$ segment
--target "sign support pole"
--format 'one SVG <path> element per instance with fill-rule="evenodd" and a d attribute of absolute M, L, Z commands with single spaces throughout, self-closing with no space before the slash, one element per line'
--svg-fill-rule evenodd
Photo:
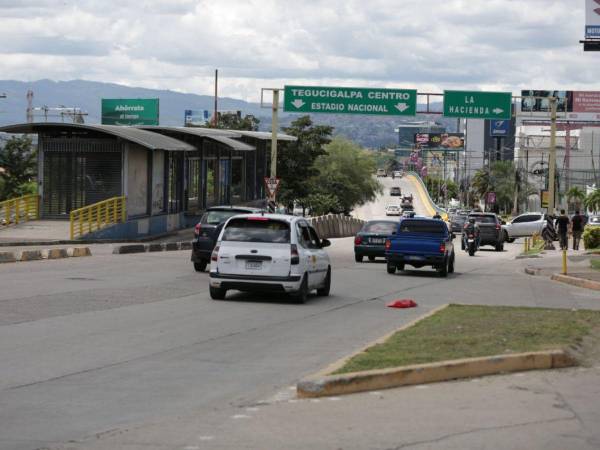
<path fill-rule="evenodd" d="M 273 90 L 272 113 L 272 126 L 271 149 L 271 163 L 270 174 L 271 178 L 276 178 L 277 172 L 277 138 L 278 120 L 279 98 L 279 92 L 278 88 Z"/>
<path fill-rule="evenodd" d="M 555 177 L 556 169 L 556 140 L 557 106 L 557 97 L 550 97 L 551 115 L 551 126 L 550 143 L 549 156 L 548 191 L 549 195 L 548 204 L 548 214 L 554 214 L 556 205 L 555 204 L 556 191 L 555 193 L 556 181 Z"/>

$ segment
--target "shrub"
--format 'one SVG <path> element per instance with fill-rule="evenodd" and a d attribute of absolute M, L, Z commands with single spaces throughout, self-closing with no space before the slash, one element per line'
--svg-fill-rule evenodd
<path fill-rule="evenodd" d="M 586 226 L 583 235 L 583 239 L 584 245 L 586 249 L 596 249 L 600 248 L 600 227 L 596 226 Z"/>

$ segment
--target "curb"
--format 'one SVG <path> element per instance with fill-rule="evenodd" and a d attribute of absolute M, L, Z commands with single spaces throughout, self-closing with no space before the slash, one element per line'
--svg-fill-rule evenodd
<path fill-rule="evenodd" d="M 139 244 L 131 244 L 115 246 L 112 253 L 115 254 L 124 254 L 143 253 L 148 252 L 152 253 L 157 252 L 167 251 L 192 250 L 192 243 L 189 241 L 179 241 L 181 242 L 161 243 Z"/>
<path fill-rule="evenodd" d="M 600 290 L 600 282 L 595 281 L 582 278 L 565 275 L 559 274 L 553 274 L 551 277 L 552 280 L 564 283 L 583 288 L 594 290 Z"/>
<path fill-rule="evenodd" d="M 33 261 L 62 259 L 72 257 L 76 257 L 91 256 L 92 254 L 89 247 L 72 247 L 70 248 L 59 248 L 36 250 L 26 250 L 15 252 L 0 252 L 0 263 L 9 263 Z"/>
<path fill-rule="evenodd" d="M 346 394 L 411 385 L 444 381 L 510 372 L 570 367 L 576 365 L 576 361 L 563 350 L 546 351 L 463 359 L 395 368 L 368 371 L 339 375 L 331 375 L 323 377 L 311 377 L 300 381 L 297 385 L 297 393 L 299 398 L 310 398 Z"/>
<path fill-rule="evenodd" d="M 537 268 L 532 268 L 526 267 L 525 269 L 524 267 L 524 272 L 529 275 L 535 276 L 540 274 L 542 270 L 543 269 Z"/>

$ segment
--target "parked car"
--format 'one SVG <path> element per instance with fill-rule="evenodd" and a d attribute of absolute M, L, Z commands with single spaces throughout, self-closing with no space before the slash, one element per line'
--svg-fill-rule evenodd
<path fill-rule="evenodd" d="M 387 173 L 385 169 L 377 169 L 376 176 L 379 177 L 387 177 Z"/>
<path fill-rule="evenodd" d="M 600 226 L 600 215 L 594 215 L 590 216 L 586 225 L 587 226 Z"/>
<path fill-rule="evenodd" d="M 251 292 L 277 292 L 291 294 L 298 303 L 304 303 L 310 291 L 317 289 L 318 295 L 329 295 L 331 283 L 331 265 L 327 252 L 323 249 L 331 244 L 327 239 L 320 239 L 314 228 L 303 218 L 294 216 L 273 214 L 250 214 L 231 217 L 225 224 L 219 236 L 217 244 L 211 256 L 210 282 L 209 291 L 212 299 L 224 299 L 228 290 L 235 290 Z"/>
<path fill-rule="evenodd" d="M 397 186 L 394 186 L 390 188 L 389 195 L 392 196 L 401 196 L 401 188 Z"/>
<path fill-rule="evenodd" d="M 387 272 L 392 275 L 398 270 L 404 270 L 406 264 L 419 268 L 426 266 L 432 266 L 443 278 L 454 271 L 454 265 L 455 257 L 453 243 L 453 235 L 448 229 L 444 222 L 439 220 L 419 217 L 401 219 L 397 226 L 396 232 L 388 237 L 385 244 L 387 264 Z"/>
<path fill-rule="evenodd" d="M 401 207 L 397 205 L 393 204 L 391 204 L 386 206 L 386 216 L 400 216 L 401 214 Z"/>
<path fill-rule="evenodd" d="M 536 233 L 541 234 L 543 229 L 546 225 L 546 218 L 544 214 L 540 212 L 531 212 L 522 214 L 516 217 L 511 221 L 501 226 L 503 227 L 504 233 L 504 240 L 512 243 L 516 238 L 523 237 L 529 237 Z"/>
<path fill-rule="evenodd" d="M 450 217 L 450 225 L 451 231 L 457 233 L 461 233 L 469 213 L 465 211 L 459 211 L 455 213 Z"/>
<path fill-rule="evenodd" d="M 391 220 L 370 220 L 364 224 L 355 237 L 354 244 L 355 262 L 362 262 L 364 256 L 368 257 L 370 261 L 374 261 L 376 257 L 385 257 L 385 242 L 387 237 L 393 233 L 396 229 L 398 222 Z"/>
<path fill-rule="evenodd" d="M 210 261 L 211 254 L 215 246 L 217 238 L 226 220 L 235 215 L 247 213 L 259 212 L 260 210 L 255 208 L 239 206 L 215 206 L 207 209 L 194 229 L 194 238 L 192 242 L 192 250 L 191 257 L 195 270 L 201 272 L 205 270 Z"/>
<path fill-rule="evenodd" d="M 501 226 L 501 222 L 497 215 L 493 213 L 469 213 L 468 219 L 474 218 L 480 229 L 480 236 L 479 247 L 486 245 L 494 246 L 496 251 L 503 251 L 504 249 L 503 242 L 504 244 L 504 233 Z"/>

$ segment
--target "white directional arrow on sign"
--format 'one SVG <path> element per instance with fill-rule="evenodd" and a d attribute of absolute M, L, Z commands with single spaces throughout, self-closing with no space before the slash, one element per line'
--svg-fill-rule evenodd
<path fill-rule="evenodd" d="M 500 108 L 496 108 L 491 111 L 496 114 L 500 114 L 505 111 L 504 110 Z"/>
<path fill-rule="evenodd" d="M 399 103 L 393 106 L 401 112 L 403 112 L 409 108 L 409 105 L 405 103 Z"/>
<path fill-rule="evenodd" d="M 297 108 L 301 108 L 305 103 L 304 101 L 300 99 L 297 99 L 292 102 L 291 102 L 293 106 Z"/>

